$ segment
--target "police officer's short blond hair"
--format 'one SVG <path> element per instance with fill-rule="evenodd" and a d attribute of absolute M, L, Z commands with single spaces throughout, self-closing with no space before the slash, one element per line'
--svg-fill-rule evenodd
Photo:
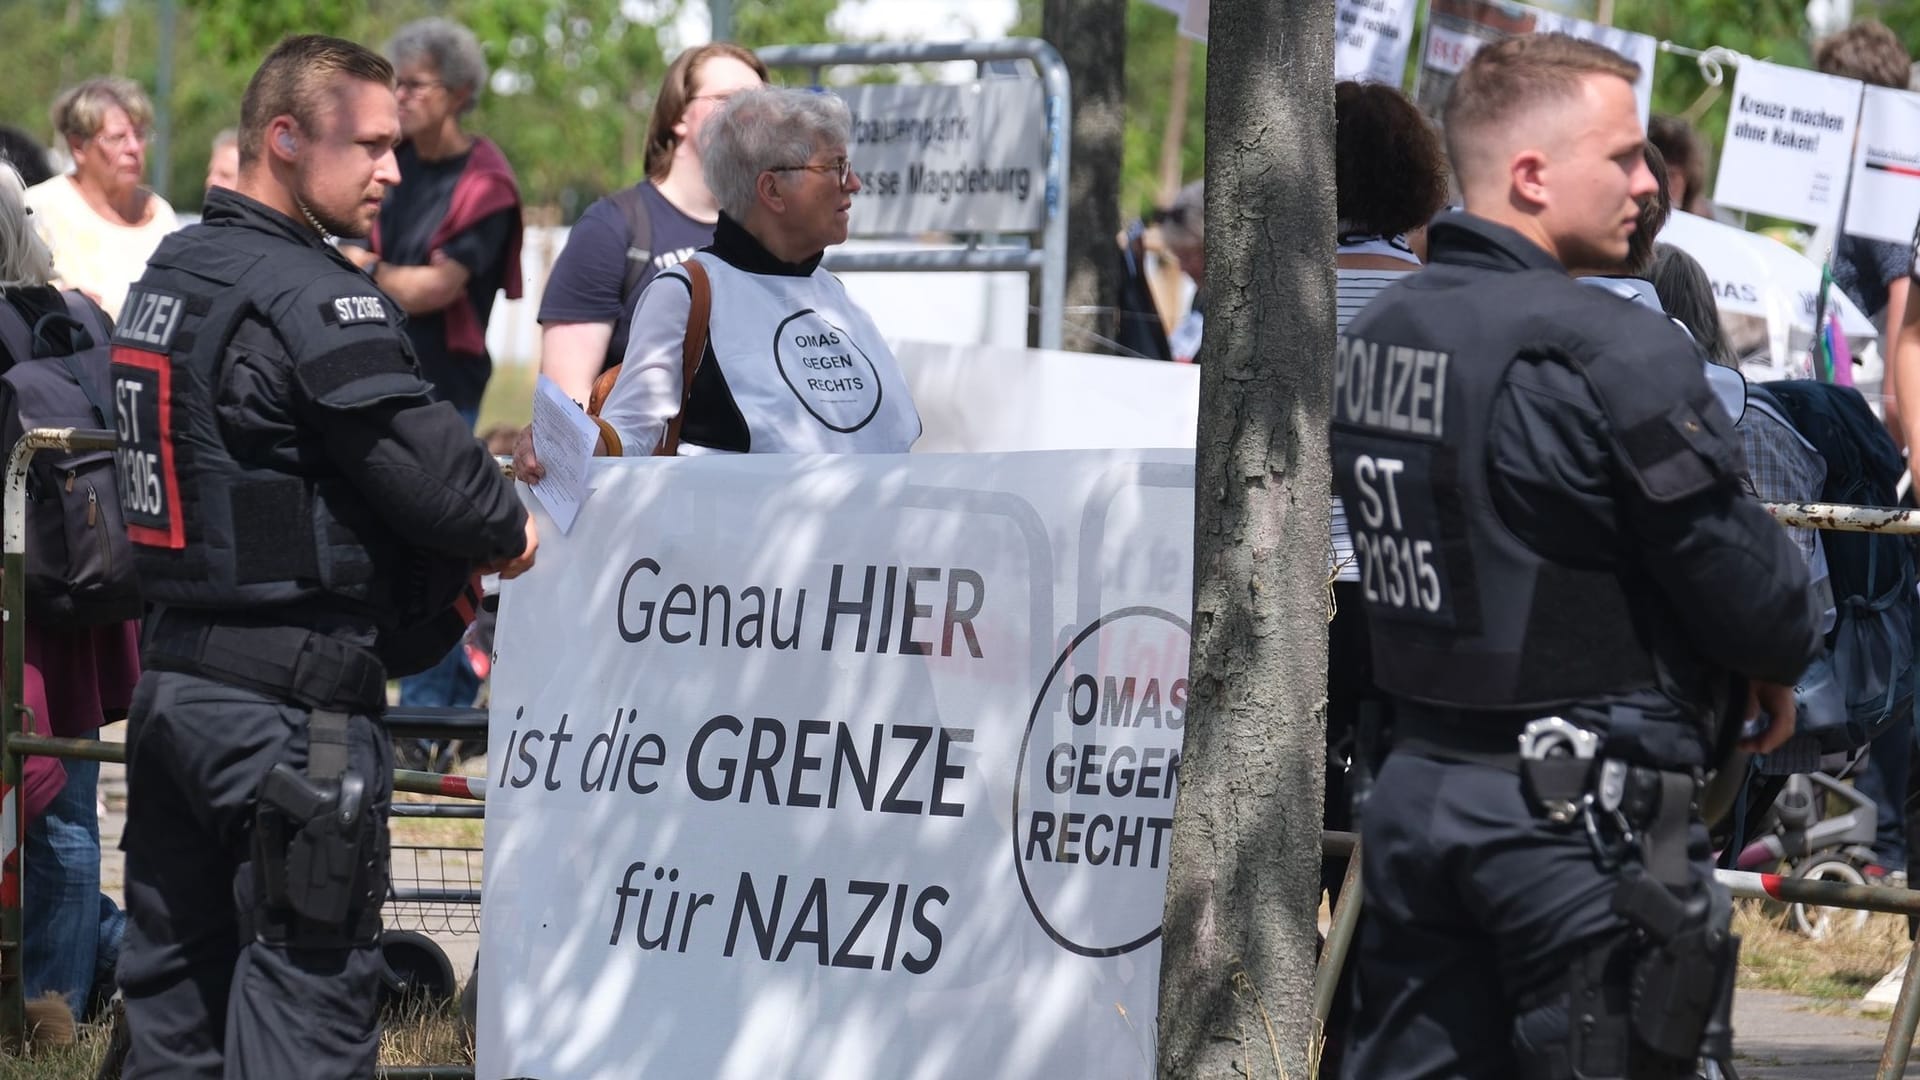
<path fill-rule="evenodd" d="M 1585 81 L 1593 75 L 1613 76 L 1634 85 L 1641 74 L 1639 65 L 1600 45 L 1561 34 L 1540 34 L 1511 37 L 1479 50 L 1457 77 L 1443 111 L 1447 151 L 1457 177 L 1468 169 L 1475 142 L 1508 129 L 1534 110 L 1563 104 L 1580 97 Z"/>
<path fill-rule="evenodd" d="M 394 73 L 391 63 L 374 51 L 353 42 L 323 35 L 309 34 L 289 37 L 278 43 L 251 78 L 242 99 L 239 138 L 240 161 L 244 169 L 263 155 L 266 129 L 275 117 L 288 114 L 308 132 L 314 131 L 326 103 L 326 92 L 339 78 L 375 83 L 393 89 Z"/>

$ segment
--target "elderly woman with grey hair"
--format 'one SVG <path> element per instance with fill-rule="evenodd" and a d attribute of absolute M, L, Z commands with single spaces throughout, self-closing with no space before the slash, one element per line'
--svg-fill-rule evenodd
<path fill-rule="evenodd" d="M 51 119 L 73 161 L 73 172 L 51 178 L 27 190 L 25 199 L 33 214 L 35 228 L 53 252 L 57 281 L 64 287 L 81 290 L 116 318 L 130 284 L 144 272 L 146 262 L 165 235 L 178 227 L 176 215 L 166 200 L 142 185 L 154 107 L 138 84 L 121 77 L 92 78 L 63 91 L 52 104 Z"/>
<path fill-rule="evenodd" d="M 862 188 L 847 155 L 851 120 L 845 103 L 833 95 L 789 88 L 735 92 L 701 132 L 705 177 L 721 208 L 713 243 L 684 264 L 661 273 L 639 298 L 624 364 L 601 412 L 606 450 L 627 455 L 653 454 L 678 416 L 678 453 L 745 452 L 904 452 L 919 438 L 921 423 L 896 360 L 872 319 L 820 265 L 825 249 L 847 239 L 852 196 Z M 710 311 L 703 326 L 694 316 L 695 275 L 710 281 Z M 683 346 L 706 338 L 690 388 L 685 385 Z"/>
<path fill-rule="evenodd" d="M 98 766 L 85 760 L 26 759 L 21 787 L 26 818 L 22 975 L 25 994 L 30 1001 L 54 992 L 82 1019 L 88 1019 L 112 993 L 113 971 L 127 920 L 115 903 L 100 892 L 100 843 L 96 804 Z M 54 263 L 30 223 L 21 180 L 12 165 L 0 161 L 0 373 L 24 363 L 79 363 L 106 385 L 106 356 L 92 346 L 104 346 L 112 329 L 104 312 L 82 294 L 49 285 Z M 138 624 L 130 621 L 62 628 L 35 617 L 22 629 L 26 659 L 23 691 L 35 732 L 91 740 L 101 725 L 125 716 L 138 675 Z"/>
<path fill-rule="evenodd" d="M 469 28 L 436 16 L 405 24 L 386 47 L 395 69 L 395 90 L 403 142 L 394 151 L 402 180 L 386 196 L 366 247 L 345 243 L 341 249 L 409 316 L 406 329 L 422 371 L 438 399 L 450 402 L 472 426 L 493 368 L 485 337 L 497 293 L 513 300 L 522 294 L 520 251 L 523 235 L 522 206 L 514 171 L 497 144 L 464 128 L 462 119 L 474 106 L 487 81 L 487 68 L 480 44 Z"/>

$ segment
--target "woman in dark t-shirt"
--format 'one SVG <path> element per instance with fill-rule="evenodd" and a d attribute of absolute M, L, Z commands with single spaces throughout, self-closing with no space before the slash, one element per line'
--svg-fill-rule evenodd
<path fill-rule="evenodd" d="M 640 293 L 655 275 L 710 243 L 719 210 L 702 174 L 697 135 L 707 119 L 734 91 L 766 85 L 767 69 L 754 53 L 729 43 L 712 43 L 684 51 L 670 66 L 651 117 L 646 155 L 647 178 L 637 185 L 638 213 L 645 215 L 650 235 L 642 251 L 615 196 L 598 200 L 576 223 L 546 285 L 538 318 L 543 327 L 541 370 L 573 398 L 586 402 L 595 376 L 624 357 L 633 312 Z M 628 259 L 640 261 L 638 278 L 629 284 Z"/>

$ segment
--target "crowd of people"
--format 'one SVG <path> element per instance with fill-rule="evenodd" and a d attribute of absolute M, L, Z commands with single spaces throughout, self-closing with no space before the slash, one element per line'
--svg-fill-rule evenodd
<path fill-rule="evenodd" d="M 1327 1058 L 1345 1076 L 1689 1076 L 1695 1057 L 1725 1054 L 1726 900 L 1712 890 L 1698 784 L 1735 738 L 1773 774 L 1811 758 L 1793 685 L 1819 657 L 1839 604 L 1818 533 L 1778 528 L 1757 502 L 1818 499 L 1835 463 L 1796 422 L 1793 389 L 1747 386 L 1702 267 L 1656 238 L 1673 209 L 1707 213 L 1705 149 L 1684 122 L 1637 120 L 1634 65 L 1599 47 L 1546 35 L 1486 47 L 1459 76 L 1439 130 L 1395 88 L 1343 81 L 1335 90 L 1338 237 L 1327 823 L 1363 831 L 1369 907 Z M 515 577 L 535 562 L 535 524 L 473 431 L 492 368 L 485 335 L 497 296 L 518 297 L 524 208 L 511 164 L 469 121 L 489 82 L 484 50 L 469 28 L 435 17 L 403 26 L 381 52 L 317 34 L 288 38 L 264 60 L 210 153 L 201 223 L 185 229 L 144 179 L 153 105 L 125 78 L 91 78 L 61 93 L 50 111 L 66 170 L 17 128 L 0 131 L 0 326 L 0 369 L 111 344 L 121 455 L 164 474 L 125 514 L 147 615 L 79 628 L 29 626 L 27 698 L 43 731 L 80 737 L 129 716 L 126 911 L 100 892 L 96 767 L 35 757 L 28 763 L 25 988 L 91 1020 L 116 993 L 124 1006 L 128 1076 L 359 1076 L 375 1060 L 393 751 L 377 722 L 394 676 L 403 706 L 469 706 L 484 675 L 465 639 L 479 572 Z M 907 383 L 878 326 L 820 261 L 847 236 L 855 193 L 850 113 L 836 96 L 773 87 L 753 52 L 718 42 L 686 50 L 670 64 L 648 125 L 645 178 L 591 205 L 572 230 L 540 305 L 541 371 L 593 417 L 606 456 L 904 452 L 922 431 Z M 1911 249 L 1843 238 L 1834 279 L 1885 327 L 1892 371 L 1882 440 L 1912 446 L 1919 431 L 1920 329 Z M 1194 181 L 1154 218 L 1164 249 L 1200 290 L 1189 315 L 1158 338 L 1171 360 L 1203 356 L 1205 185 Z M 1888 724 L 1860 781 L 1883 807 L 1875 877 L 1903 874 L 1910 723 Z M 1866 22 L 1820 45 L 1821 70 L 1888 86 L 1909 67 L 1892 33 Z M 845 366 L 795 386 L 767 344 L 798 318 L 847 345 Z M 1687 996 L 1656 1024 L 1627 992 L 1652 955 Z M 1423 356 L 1410 397 L 1381 398 L 1378 354 Z M 543 477 L 531 427 L 511 439 L 517 475 Z M 1617 787 L 1605 821 L 1591 816 L 1601 774 Z M 346 868 L 289 876 L 290 859 Z"/>
<path fill-rule="evenodd" d="M 397 676 L 402 706 L 472 704 L 486 663 L 463 643 L 479 572 L 512 577 L 532 566 L 538 541 L 533 522 L 473 430 L 491 369 L 485 334 L 496 296 L 519 296 L 523 209 L 511 164 L 467 119 L 488 84 L 484 50 L 467 27 L 436 17 L 402 26 L 383 51 L 313 34 L 284 40 L 252 76 L 234 125 L 213 140 L 200 224 L 181 230 L 168 203 L 142 183 L 154 110 L 133 82 L 99 77 L 62 92 L 51 113 L 70 167 L 56 174 L 49 155 L 17 128 L 1 130 L 0 312 L 24 323 L 0 369 L 47 357 L 75 361 L 110 343 L 120 465 L 155 469 L 155 485 L 122 488 L 144 619 L 76 629 L 28 628 L 29 703 L 45 731 L 79 737 L 128 716 L 125 912 L 101 892 L 95 766 L 36 756 L 29 765 L 26 989 L 84 1022 L 118 993 L 126 1076 L 363 1076 L 373 1068 L 383 965 L 378 945 L 393 753 L 375 721 Z M 851 115 L 837 96 L 771 88 L 754 53 L 719 42 L 687 50 L 670 65 L 649 125 L 645 179 L 594 204 L 572 231 L 542 302 L 542 369 L 596 417 L 605 454 L 906 451 L 921 426 L 902 373 L 873 320 L 820 265 L 825 249 L 845 241 L 857 178 L 850 164 Z M 766 343 L 797 317 L 846 342 L 847 366 L 790 389 Z M 517 438 L 523 477 L 541 476 L 530 428 Z M 347 872 L 316 877 L 311 858 Z"/>

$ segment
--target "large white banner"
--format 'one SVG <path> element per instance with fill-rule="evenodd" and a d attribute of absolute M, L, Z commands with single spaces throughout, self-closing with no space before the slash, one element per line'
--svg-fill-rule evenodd
<path fill-rule="evenodd" d="M 1193 475 L 1191 451 L 1077 451 L 1021 454 L 872 457 L 723 456 L 595 461 L 594 492 L 569 536 L 544 530 L 539 566 L 505 590 L 494 668 L 478 1077 L 898 1080 L 1152 1076 L 1160 923 L 1187 696 Z"/>
<path fill-rule="evenodd" d="M 1416 0 L 1336 0 L 1335 78 L 1388 84 L 1397 88 L 1403 84 L 1417 5 Z"/>
<path fill-rule="evenodd" d="M 1046 191 L 1046 115 L 1043 89 L 1038 79 L 988 79 L 963 84 L 865 85 L 836 89 L 853 111 L 852 137 L 848 151 L 862 185 L 850 213 L 851 230 L 859 236 L 912 236 L 929 232 L 1039 231 L 1043 224 Z"/>
<path fill-rule="evenodd" d="M 1839 218 L 1861 101 L 1861 82 L 1758 61 L 1743 61 L 1738 67 L 1726 133 L 1721 152 L 1714 198 L 1721 205 L 1817 225 L 1832 224 Z"/>
<path fill-rule="evenodd" d="M 1196 441 L 1200 367 L 1194 365 L 1037 349 L 972 347 L 907 341 L 891 342 L 921 416 L 924 431 L 914 450 L 923 453 L 990 452 L 1124 447 L 1193 449 Z"/>
<path fill-rule="evenodd" d="M 1905 244 L 1913 240 L 1916 219 L 1920 219 L 1920 94 L 1868 85 L 1861 107 L 1860 134 L 1856 144 L 1845 231 L 1852 235 Z"/>

